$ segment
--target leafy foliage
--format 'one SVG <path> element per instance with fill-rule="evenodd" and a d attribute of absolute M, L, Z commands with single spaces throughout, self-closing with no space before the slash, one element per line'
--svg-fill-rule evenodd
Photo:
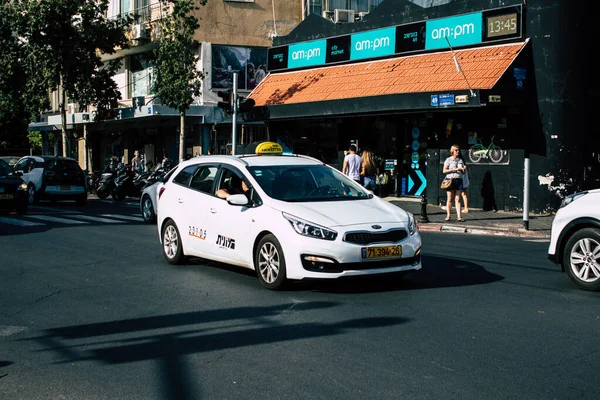
<path fill-rule="evenodd" d="M 200 95 L 202 80 L 205 76 L 197 67 L 199 59 L 197 53 L 200 43 L 194 39 L 194 33 L 199 27 L 198 19 L 194 16 L 194 12 L 199 9 L 194 0 L 172 0 L 173 10 L 171 15 L 160 22 L 161 34 L 157 42 L 157 47 L 154 53 L 154 71 L 156 76 L 154 91 L 164 104 L 179 111 L 180 115 L 180 140 L 179 159 L 183 161 L 184 155 L 185 123 L 185 113 L 193 102 L 195 97 Z M 207 0 L 200 0 L 200 4 L 205 5 Z"/>
<path fill-rule="evenodd" d="M 192 13 L 199 8 L 194 0 L 173 0 L 173 13 L 167 18 L 161 19 L 161 35 L 157 42 L 158 46 L 154 53 L 156 84 L 155 90 L 158 96 L 164 104 L 183 112 L 193 103 L 194 97 L 200 94 L 201 82 L 204 77 L 203 73 L 196 68 L 199 58 L 197 54 L 199 42 L 193 39 L 194 33 L 199 27 L 198 20 Z M 202 0 L 200 4 L 205 5 L 207 0 Z"/>

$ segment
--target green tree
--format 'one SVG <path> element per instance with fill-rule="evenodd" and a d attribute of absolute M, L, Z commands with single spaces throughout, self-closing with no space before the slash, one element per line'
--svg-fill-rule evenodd
<path fill-rule="evenodd" d="M 191 0 L 172 0 L 173 8 L 172 14 L 160 21 L 161 34 L 157 41 L 157 47 L 154 52 L 154 70 L 156 79 L 154 91 L 164 105 L 178 110 L 180 117 L 180 136 L 179 159 L 183 161 L 185 154 L 185 119 L 186 111 L 193 102 L 195 96 L 200 95 L 203 74 L 197 67 L 199 58 L 197 54 L 199 42 L 193 39 L 195 31 L 199 28 L 198 20 L 193 13 L 200 8 L 196 4 L 206 5 L 206 0 L 195 1 Z"/>
<path fill-rule="evenodd" d="M 23 60 L 27 76 L 26 95 L 32 100 L 28 107 L 31 115 L 39 115 L 48 105 L 47 90 L 59 90 L 62 133 L 62 152 L 64 156 L 69 155 L 66 114 L 67 98 L 79 103 L 81 108 L 91 105 L 97 106 L 100 119 L 110 108 L 114 108 L 121 96 L 113 77 L 118 69 L 120 60 L 113 60 L 105 64 L 101 60 L 101 54 L 114 54 L 118 48 L 124 48 L 128 45 L 124 28 L 131 21 L 123 19 L 107 19 L 108 0 L 23 0 L 19 2 L 23 19 L 19 31 L 19 36 L 25 39 L 25 51 Z"/>
<path fill-rule="evenodd" d="M 0 147 L 25 147 L 27 127 L 29 121 L 25 108 L 26 103 L 22 94 L 26 83 L 25 71 L 21 62 L 22 58 L 23 43 L 16 36 L 20 15 L 10 1 L 0 3 L 0 54 L 3 54 L 0 58 Z"/>

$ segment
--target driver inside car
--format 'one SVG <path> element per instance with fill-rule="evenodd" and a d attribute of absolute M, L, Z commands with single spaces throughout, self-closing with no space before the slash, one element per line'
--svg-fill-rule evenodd
<path fill-rule="evenodd" d="M 221 198 L 226 198 L 231 195 L 238 194 L 244 194 L 249 198 L 249 187 L 246 182 L 236 175 L 232 175 L 227 186 L 229 188 L 222 188 L 216 191 L 216 195 Z"/>

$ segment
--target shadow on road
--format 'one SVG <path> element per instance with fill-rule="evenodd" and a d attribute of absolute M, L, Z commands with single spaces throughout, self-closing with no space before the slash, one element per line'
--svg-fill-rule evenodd
<path fill-rule="evenodd" d="M 155 360 L 161 364 L 165 381 L 164 398 L 181 400 L 201 398 L 194 382 L 187 378 L 192 376 L 188 369 L 185 356 L 193 354 L 265 344 L 344 334 L 354 330 L 396 325 L 410 322 L 407 318 L 387 317 L 356 319 L 330 323 L 310 322 L 285 324 L 280 320 L 270 322 L 269 317 L 276 317 L 285 312 L 299 312 L 334 307 L 339 303 L 331 302 L 311 302 L 286 304 L 267 307 L 244 307 L 167 315 L 63 327 L 46 330 L 44 335 L 20 340 L 35 341 L 45 346 L 43 351 L 55 352 L 62 357 L 61 363 L 70 363 L 82 361 L 94 361 L 110 364 L 119 364 L 150 360 Z M 162 332 L 132 337 L 132 333 L 140 333 L 160 328 Z M 175 328 L 183 328 L 176 332 Z"/>

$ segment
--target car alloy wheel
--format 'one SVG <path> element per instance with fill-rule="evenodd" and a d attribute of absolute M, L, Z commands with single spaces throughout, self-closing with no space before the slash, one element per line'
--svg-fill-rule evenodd
<path fill-rule="evenodd" d="M 149 223 L 154 222 L 155 218 L 155 214 L 153 208 L 152 202 L 149 196 L 145 195 L 143 198 L 142 203 L 142 214 L 144 221 L 144 222 Z"/>
<path fill-rule="evenodd" d="M 36 195 L 35 188 L 31 183 L 28 187 L 28 202 L 30 205 L 34 204 L 36 199 L 35 197 Z"/>
<path fill-rule="evenodd" d="M 285 260 L 281 246 L 277 239 L 271 233 L 262 238 L 259 243 L 255 257 L 255 267 L 260 281 L 263 286 L 269 289 L 277 289 L 281 288 L 286 278 L 286 273 Z"/>
<path fill-rule="evenodd" d="M 181 264 L 185 262 L 186 258 L 183 252 L 182 244 L 180 235 L 176 225 L 171 219 L 165 225 L 163 229 L 162 239 L 163 243 L 163 253 L 165 258 L 169 263 L 174 264 Z"/>
<path fill-rule="evenodd" d="M 575 233 L 568 241 L 565 248 L 564 257 L 564 264 L 566 271 L 573 282 L 582 288 L 588 290 L 600 290 L 600 229 L 592 228 L 585 228 Z"/>

